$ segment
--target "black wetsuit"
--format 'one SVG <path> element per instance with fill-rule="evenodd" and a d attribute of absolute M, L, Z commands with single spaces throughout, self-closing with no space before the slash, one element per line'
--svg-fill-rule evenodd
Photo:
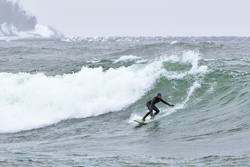
<path fill-rule="evenodd" d="M 160 97 L 159 99 L 157 95 L 156 97 L 155 97 L 147 102 L 146 105 L 149 111 L 143 118 L 142 120 L 145 121 L 146 117 L 150 114 L 150 115 L 152 118 L 160 112 L 159 109 L 154 105 L 157 103 L 161 101 L 162 102 L 170 106 L 174 106 L 172 105 L 171 105 L 162 99 Z M 155 112 L 155 114 L 153 114 L 153 109 Z"/>

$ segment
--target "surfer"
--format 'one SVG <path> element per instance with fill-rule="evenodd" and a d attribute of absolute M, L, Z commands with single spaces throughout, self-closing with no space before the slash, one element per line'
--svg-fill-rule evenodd
<path fill-rule="evenodd" d="M 143 118 L 142 121 L 146 121 L 145 120 L 148 115 L 150 115 L 152 120 L 155 116 L 156 115 L 160 112 L 159 109 L 154 105 L 157 103 L 161 101 L 162 102 L 165 104 L 173 107 L 175 105 L 172 105 L 168 103 L 161 98 L 161 93 L 158 93 L 157 96 L 147 102 L 146 105 L 149 111 Z M 154 109 L 155 113 L 153 115 L 153 111 Z"/>

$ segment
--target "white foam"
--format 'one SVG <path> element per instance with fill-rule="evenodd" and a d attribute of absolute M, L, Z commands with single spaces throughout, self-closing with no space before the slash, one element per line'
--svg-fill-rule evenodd
<path fill-rule="evenodd" d="M 137 60 L 135 63 L 139 64 L 148 62 L 148 60 L 142 59 L 141 60 Z"/>
<path fill-rule="evenodd" d="M 50 27 L 44 25 L 38 24 L 36 24 L 34 30 L 28 31 L 18 31 L 16 27 L 11 24 L 9 25 L 6 23 L 4 23 L 0 25 L 0 37 L 4 37 L 5 35 L 3 34 L 6 34 L 10 36 L 24 38 L 43 37 L 41 38 L 57 37 L 55 36 L 61 37 L 64 35 L 58 31 L 55 30 Z"/>
<path fill-rule="evenodd" d="M 41 127 L 58 122 L 65 119 L 74 118 L 83 118 L 97 115 L 113 111 L 119 111 L 127 107 L 139 99 L 148 91 L 149 91 L 156 80 L 162 76 L 166 71 L 162 66 L 162 62 L 154 62 L 147 65 L 138 64 L 126 68 L 122 67 L 118 69 L 110 69 L 104 72 L 102 68 L 88 68 L 84 67 L 80 72 L 73 74 L 66 74 L 61 76 L 49 77 L 41 73 L 34 75 L 26 73 L 13 74 L 9 73 L 0 73 L 0 111 L 1 115 L 0 120 L 0 132 L 13 132 Z"/>
<path fill-rule="evenodd" d="M 89 61 L 86 62 L 90 63 L 94 64 L 97 63 L 101 61 L 100 59 L 93 58 L 93 60 Z"/>
<path fill-rule="evenodd" d="M 113 61 L 115 62 L 112 63 L 116 63 L 124 61 L 122 62 L 124 62 L 136 60 L 140 60 L 143 58 L 131 55 L 127 55 L 129 56 L 122 56 L 118 59 Z"/>
<path fill-rule="evenodd" d="M 41 37 L 50 37 L 55 34 L 54 33 L 49 27 L 48 27 L 44 25 L 38 24 L 34 27 L 36 28 L 30 33 L 35 34 L 40 34 Z"/>
<path fill-rule="evenodd" d="M 130 118 L 127 123 L 131 124 L 134 123 L 132 124 L 137 124 L 137 123 L 133 121 L 136 120 L 141 120 L 142 118 L 143 117 L 135 113 L 132 113 L 130 117 Z"/>
<path fill-rule="evenodd" d="M 202 58 L 198 55 L 200 54 L 193 51 L 187 51 L 189 52 L 184 52 L 183 55 L 179 56 L 178 55 L 164 56 L 160 57 L 160 60 L 164 62 L 169 61 L 181 63 L 185 64 L 189 64 L 191 65 L 191 69 L 187 71 L 179 72 L 173 72 L 169 71 L 165 76 L 169 79 L 182 79 L 187 76 L 190 75 L 203 75 L 209 72 L 208 67 L 204 65 L 199 65 L 199 60 Z"/>
<path fill-rule="evenodd" d="M 178 43 L 180 41 L 173 41 L 172 40 L 171 45 Z"/>

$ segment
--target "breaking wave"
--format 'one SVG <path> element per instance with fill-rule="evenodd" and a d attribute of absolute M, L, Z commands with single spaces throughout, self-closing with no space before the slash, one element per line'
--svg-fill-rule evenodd
<path fill-rule="evenodd" d="M 190 51 L 185 53 L 181 57 L 177 56 L 164 56 L 146 64 L 134 64 L 128 67 L 111 68 L 105 71 L 101 67 L 95 68 L 84 67 L 78 73 L 53 76 L 46 76 L 42 73 L 35 74 L 23 73 L 14 74 L 10 73 L 0 73 L 0 88 L 1 92 L 0 99 L 1 114 L 0 123 L 0 132 L 12 132 L 37 128 L 49 125 L 66 119 L 75 118 L 82 118 L 99 115 L 109 112 L 121 111 L 137 101 L 148 92 L 153 89 L 155 84 L 166 78 L 169 80 L 181 78 L 190 75 L 194 75 L 206 73 L 207 67 L 197 65 L 199 58 L 198 54 Z M 187 71 L 179 72 L 181 71 L 172 72 L 165 67 L 163 63 L 175 63 L 174 61 L 192 66 Z M 126 57 L 122 56 L 119 61 L 130 59 L 136 59 L 139 57 Z"/>

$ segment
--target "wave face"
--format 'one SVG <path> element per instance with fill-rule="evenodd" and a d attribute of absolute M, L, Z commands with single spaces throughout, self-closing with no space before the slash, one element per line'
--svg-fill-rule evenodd
<path fill-rule="evenodd" d="M 32 162 L 34 167 L 40 164 L 47 166 L 80 166 L 84 164 L 91 166 L 148 166 L 227 166 L 233 164 L 237 166 L 248 166 L 249 162 L 250 118 L 248 111 L 250 107 L 249 99 L 250 73 L 250 42 L 225 41 L 187 42 L 175 39 L 171 41 L 143 41 L 139 42 L 129 41 L 119 42 L 115 41 L 75 42 L 45 41 L 31 42 L 27 41 L 7 42 L 2 42 L 0 48 L 0 125 L 1 149 L 0 166 L 24 166 L 28 162 Z M 170 107 L 161 103 L 156 104 L 160 111 L 154 121 L 150 121 L 146 126 L 139 126 L 132 120 L 140 119 L 146 114 L 147 110 L 145 103 L 160 92 L 164 100 L 176 106 Z M 51 161 L 46 161 L 49 156 Z"/>

